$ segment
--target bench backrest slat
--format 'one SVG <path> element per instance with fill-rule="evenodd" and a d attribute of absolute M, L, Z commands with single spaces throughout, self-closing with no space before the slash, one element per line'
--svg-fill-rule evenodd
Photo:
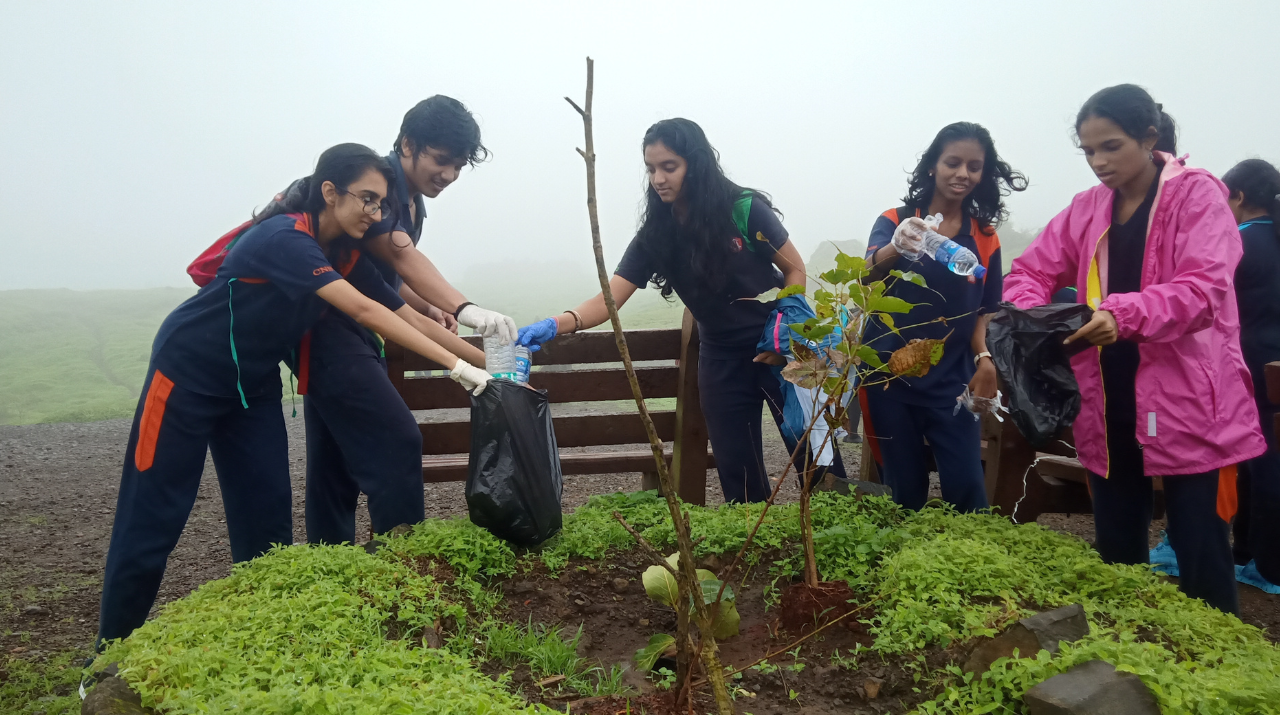
<path fill-rule="evenodd" d="M 639 413 L 621 414 L 553 417 L 557 445 L 562 448 L 630 444 L 648 444 L 648 439 Z M 466 453 L 470 451 L 471 435 L 469 421 L 422 423 L 418 426 L 423 436 L 423 455 L 437 455 Z M 675 411 L 651 412 L 655 428 L 664 441 L 675 440 Z"/>
<path fill-rule="evenodd" d="M 534 369 L 530 377 L 530 386 L 546 391 L 554 403 L 631 400 L 633 396 L 624 369 L 547 370 Z M 469 397 L 459 384 L 445 376 L 423 378 L 405 378 L 400 394 L 412 410 L 427 410 L 470 407 Z M 673 364 L 666 367 L 651 367 L 637 368 L 637 376 L 645 399 L 674 398 L 677 394 L 679 369 Z"/>
<path fill-rule="evenodd" d="M 558 337 L 532 356 L 533 365 L 559 365 L 616 362 L 621 362 L 613 332 L 607 331 L 589 331 Z M 633 361 L 669 360 L 680 358 L 681 329 L 625 330 L 629 352 Z M 414 353 L 405 353 L 403 369 L 407 371 L 428 370 L 444 370 L 442 366 Z M 481 339 L 475 335 L 462 338 L 477 348 L 481 346 Z"/>

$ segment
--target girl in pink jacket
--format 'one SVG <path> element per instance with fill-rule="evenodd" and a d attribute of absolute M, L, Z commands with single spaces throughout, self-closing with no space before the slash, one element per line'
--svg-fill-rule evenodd
<path fill-rule="evenodd" d="M 1154 476 L 1163 478 L 1169 540 L 1180 566 L 1182 591 L 1223 610 L 1239 613 L 1228 525 L 1235 512 L 1235 465 L 1265 452 L 1248 371 L 1242 357 L 1233 276 L 1243 250 L 1223 184 L 1205 170 L 1189 168 L 1175 156 L 1174 121 L 1137 85 L 1118 85 L 1097 92 L 1079 110 L 1076 127 L 1079 144 L 1101 184 L 1077 195 L 1013 264 L 1004 286 L 1004 299 L 1022 308 L 1046 304 L 1054 290 L 1075 285 L 1078 299 L 1096 310 L 1092 320 L 1068 340 L 1083 338 L 1098 347 L 1071 358 L 1083 403 L 1073 429 L 1080 460 L 1090 473 L 1098 552 L 1108 563 L 1148 563 Z"/>

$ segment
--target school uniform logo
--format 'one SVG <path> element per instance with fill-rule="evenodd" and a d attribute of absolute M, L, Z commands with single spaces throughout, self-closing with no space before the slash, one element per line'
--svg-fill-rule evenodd
<path fill-rule="evenodd" d="M 732 246 L 734 252 L 740 252 L 743 248 L 743 241 L 741 237 L 734 237 L 731 241 Z"/>

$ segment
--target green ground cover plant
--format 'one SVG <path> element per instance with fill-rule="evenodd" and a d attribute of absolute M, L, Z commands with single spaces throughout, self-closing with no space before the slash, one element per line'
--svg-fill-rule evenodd
<path fill-rule="evenodd" d="M 536 551 L 520 554 L 464 520 L 428 520 L 408 535 L 385 539 L 376 556 L 354 547 L 287 547 L 236 568 L 231 577 L 205 585 L 187 598 L 171 604 L 128 640 L 113 645 L 97 664 L 116 660 L 149 706 L 172 712 L 547 712 L 523 699 L 507 674 L 494 679 L 479 670 L 487 663 L 527 665 L 534 678 L 563 675 L 562 685 L 583 696 L 621 691 L 620 669 L 603 667 L 577 656 L 575 629 L 504 623 L 492 612 L 501 596 L 498 580 L 533 562 L 561 569 L 578 557 L 601 560 L 637 545 L 611 515 L 616 510 L 654 546 L 670 549 L 671 522 L 663 501 L 649 492 L 599 496 L 565 518 L 564 532 Z M 911 663 L 924 648 L 952 646 L 995 634 L 1012 622 L 1046 608 L 1080 602 L 1090 619 L 1091 633 L 1057 655 L 1005 659 L 979 677 L 953 667 L 921 668 L 920 684 L 936 694 L 917 710 L 932 713 L 1022 713 L 1021 695 L 1035 683 L 1092 658 L 1103 659 L 1142 678 L 1168 713 L 1280 712 L 1280 651 L 1256 629 L 1186 596 L 1146 568 L 1105 565 L 1084 542 L 1031 524 L 1017 526 L 997 515 L 959 515 L 942 507 L 909 514 L 883 498 L 818 494 L 812 501 L 818 564 L 824 580 L 846 580 L 855 591 L 855 602 L 871 604 L 872 648 L 848 648 L 850 661 L 869 651 Z M 802 572 L 796 507 L 779 505 L 765 519 L 756 569 L 779 582 L 793 582 Z M 760 506 L 726 505 L 716 509 L 688 507 L 700 554 L 737 552 Z M 424 647 L 426 629 L 443 627 L 443 648 Z M 736 578 L 724 578 L 738 593 L 762 591 L 757 583 L 744 590 Z"/>

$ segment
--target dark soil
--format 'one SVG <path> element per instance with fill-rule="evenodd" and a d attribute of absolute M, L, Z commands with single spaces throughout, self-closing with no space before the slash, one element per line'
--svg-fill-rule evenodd
<path fill-rule="evenodd" d="M 784 652 L 730 681 L 736 692 L 735 710 L 747 714 L 859 714 L 903 712 L 934 696 L 932 689 L 914 682 L 913 671 L 898 658 L 881 659 L 876 653 L 856 653 L 857 646 L 869 647 L 873 641 L 857 613 L 802 642 L 795 653 Z M 568 566 L 556 577 L 537 561 L 503 584 L 505 617 L 514 622 L 559 626 L 572 633 L 581 625 L 580 654 L 606 667 L 632 663 L 632 658 L 654 633 L 676 634 L 676 613 L 647 597 L 639 576 L 653 562 L 639 549 L 604 561 Z M 810 634 L 816 627 L 798 616 L 801 631 L 789 632 L 777 606 L 766 606 L 764 573 L 752 570 L 737 591 L 737 608 L 741 617 L 739 635 L 718 643 L 723 663 L 744 668 Z M 629 669 L 623 679 L 639 691 L 639 697 L 605 700 L 565 699 L 555 685 L 539 688 L 527 672 L 515 676 L 527 699 L 560 707 L 568 700 L 573 711 L 603 714 L 622 711 L 672 713 L 670 693 L 658 690 L 643 674 Z M 811 609 L 831 608 L 826 617 L 855 610 L 858 598 L 852 598 L 847 587 L 824 586 Z M 964 647 L 926 652 L 927 667 L 940 667 L 964 656 Z M 704 686 L 696 695 L 696 709 L 714 710 L 714 701 Z M 789 588 L 783 592 L 798 596 L 804 592 Z"/>

